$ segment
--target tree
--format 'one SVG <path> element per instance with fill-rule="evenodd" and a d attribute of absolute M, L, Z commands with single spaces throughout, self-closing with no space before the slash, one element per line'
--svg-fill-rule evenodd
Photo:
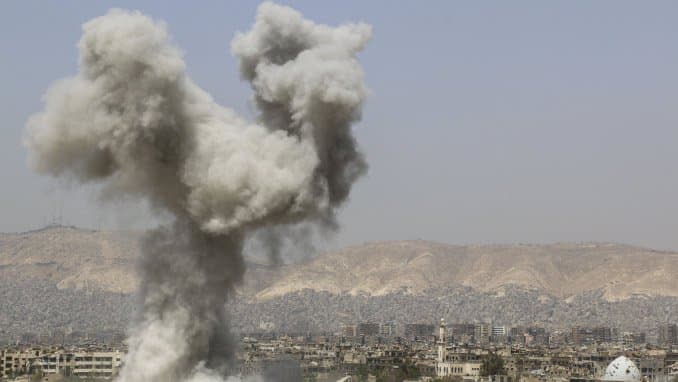
<path fill-rule="evenodd" d="M 418 379 L 421 375 L 419 369 L 413 364 L 403 363 L 405 364 L 400 365 L 400 373 L 403 379 Z"/>
<path fill-rule="evenodd" d="M 437 378 L 432 381 L 436 382 L 461 382 L 462 380 L 462 378 L 458 376 L 447 376 L 443 377 Z"/>
<path fill-rule="evenodd" d="M 358 381 L 363 382 L 367 381 L 369 373 L 369 368 L 364 364 L 362 364 L 358 367 L 357 372 L 357 377 Z"/>
<path fill-rule="evenodd" d="M 481 376 L 501 375 L 504 374 L 504 362 L 502 358 L 498 355 L 494 353 L 491 353 L 484 357 L 481 364 L 480 373 Z"/>
<path fill-rule="evenodd" d="M 32 382 L 37 382 L 41 381 L 44 375 L 42 371 L 41 370 L 37 370 L 31 375 L 30 380 Z"/>

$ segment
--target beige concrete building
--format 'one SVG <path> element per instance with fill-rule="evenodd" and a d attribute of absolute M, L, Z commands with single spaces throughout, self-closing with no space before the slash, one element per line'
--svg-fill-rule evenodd
<path fill-rule="evenodd" d="M 117 350 L 115 351 L 79 352 L 73 354 L 73 374 L 82 377 L 111 377 L 117 374 L 118 371 L 122 365 L 124 354 Z"/>
<path fill-rule="evenodd" d="M 439 328 L 438 349 L 436 363 L 436 377 L 443 377 L 452 376 L 467 377 L 463 379 L 472 379 L 477 380 L 480 376 L 480 368 L 481 364 L 475 355 L 465 354 L 448 354 L 446 346 L 446 325 L 444 319 L 442 319 Z"/>
<path fill-rule="evenodd" d="M 3 350 L 0 354 L 0 361 L 2 365 L 0 369 L 0 376 L 4 377 L 38 371 L 48 375 L 59 373 L 68 376 L 73 375 L 81 377 L 102 377 L 109 378 L 115 376 L 121 367 L 124 360 L 124 353 L 119 350 L 98 350 L 68 351 L 61 349 L 37 348 L 25 349 Z"/>

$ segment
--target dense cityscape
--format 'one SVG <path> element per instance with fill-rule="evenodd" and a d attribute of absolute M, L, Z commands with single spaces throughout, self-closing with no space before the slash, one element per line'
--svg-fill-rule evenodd
<path fill-rule="evenodd" d="M 364 322 L 343 325 L 339 333 L 279 333 L 271 331 L 240 335 L 236 358 L 230 366 L 232 374 L 245 378 L 270 374 L 285 375 L 285 380 L 332 381 L 347 377 L 354 381 L 513 381 L 530 382 L 561 381 L 593 381 L 601 379 L 611 361 L 624 356 L 639 370 L 638 380 L 650 382 L 669 382 L 678 377 L 678 330 L 676 324 L 662 324 L 656 330 L 657 338 L 650 338 L 643 332 L 623 332 L 611 327 L 577 327 L 550 331 L 541 326 L 510 327 L 483 323 L 459 323 L 447 324 L 442 319 L 440 323 L 380 323 Z M 0 354 L 0 376 L 8 381 L 112 379 L 123 365 L 127 348 L 121 334 L 97 338 L 85 338 L 82 333 L 57 333 L 40 339 L 27 337 L 2 347 Z"/>

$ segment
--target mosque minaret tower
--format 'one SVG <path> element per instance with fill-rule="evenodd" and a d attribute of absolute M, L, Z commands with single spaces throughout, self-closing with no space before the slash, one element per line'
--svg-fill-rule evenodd
<path fill-rule="evenodd" d="M 439 329 L 438 350 L 438 362 L 441 363 L 445 362 L 446 354 L 445 355 L 446 349 L 446 339 L 445 334 L 446 326 L 444 318 L 441 318 Z"/>

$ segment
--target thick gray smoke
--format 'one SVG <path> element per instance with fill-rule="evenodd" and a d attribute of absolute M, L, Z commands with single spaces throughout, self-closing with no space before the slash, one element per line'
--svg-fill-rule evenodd
<path fill-rule="evenodd" d="M 251 83 L 260 116 L 256 123 L 247 122 L 217 103 L 187 77 L 180 52 L 170 42 L 164 25 L 137 12 L 114 10 L 85 24 L 80 42 L 80 72 L 75 76 L 58 81 L 47 91 L 44 111 L 29 118 L 26 137 L 32 166 L 40 173 L 102 183 L 105 196 L 138 196 L 159 212 L 172 215 L 174 220 L 146 235 L 141 265 L 143 309 L 130 337 L 130 350 L 119 380 L 125 382 L 220 381 L 233 350 L 225 315 L 225 301 L 244 274 L 243 243 L 252 232 L 269 230 L 273 236 L 296 224 L 334 225 L 334 210 L 346 200 L 353 183 L 367 168 L 351 131 L 351 124 L 359 119 L 367 92 L 356 56 L 371 36 L 370 26 L 353 23 L 335 28 L 311 23 L 294 10 L 266 2 L 259 7 L 255 23 L 249 32 L 235 36 L 231 50 L 240 61 L 241 75 Z"/>

